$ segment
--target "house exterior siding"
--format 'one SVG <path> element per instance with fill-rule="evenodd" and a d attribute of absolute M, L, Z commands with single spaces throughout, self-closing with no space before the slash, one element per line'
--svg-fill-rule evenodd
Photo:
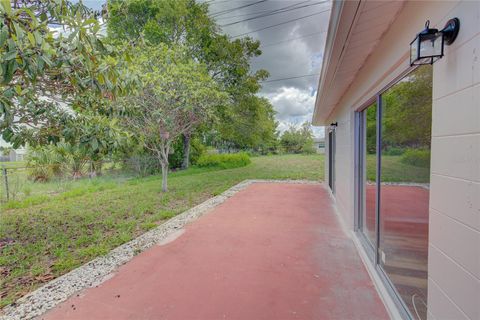
<path fill-rule="evenodd" d="M 460 32 L 454 44 L 446 47 L 445 56 L 433 65 L 432 143 L 431 152 L 428 284 L 428 314 L 430 319 L 480 319 L 480 1 L 467 1 L 435 2 L 426 1 L 422 2 L 406 2 L 394 21 L 381 39 L 331 113 L 325 123 L 339 122 L 336 130 L 335 197 L 338 211 L 349 229 L 354 230 L 355 221 L 355 127 L 354 114 L 386 87 L 409 69 L 408 45 L 429 18 L 433 27 L 441 29 L 450 18 L 458 17 L 461 22 Z M 328 160 L 325 169 L 328 177 Z"/>
<path fill-rule="evenodd" d="M 459 319 L 480 319 L 480 313 L 480 2 L 476 1 L 457 3 L 439 23 L 443 25 L 449 17 L 459 17 L 461 21 L 461 32 L 455 42 L 448 51 L 445 58 L 434 65 L 433 84 L 431 187 L 430 204 L 429 271 L 429 300 L 431 304 L 429 310 L 432 317 L 439 319 L 450 314 Z"/>

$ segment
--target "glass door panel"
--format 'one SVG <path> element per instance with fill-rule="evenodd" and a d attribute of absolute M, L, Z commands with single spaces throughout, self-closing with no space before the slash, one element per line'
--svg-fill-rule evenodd
<path fill-rule="evenodd" d="M 362 112 L 362 131 L 361 152 L 363 158 L 361 162 L 363 163 L 362 169 L 361 196 L 361 208 L 362 212 L 361 217 L 361 229 L 373 249 L 376 245 L 376 192 L 377 158 L 376 154 L 377 150 L 376 136 L 377 128 L 376 129 L 377 121 L 377 109 L 376 102 Z"/>
<path fill-rule="evenodd" d="M 423 66 L 418 68 L 382 94 L 381 145 L 380 219 L 379 263 L 414 318 L 423 320 L 427 318 L 427 274 L 428 240 L 429 196 L 432 90 L 432 66 Z"/>

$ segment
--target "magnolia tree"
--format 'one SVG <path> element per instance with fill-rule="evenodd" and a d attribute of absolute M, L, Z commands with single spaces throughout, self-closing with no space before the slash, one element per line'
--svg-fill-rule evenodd
<path fill-rule="evenodd" d="M 120 59 L 116 56 L 113 48 L 106 45 L 99 34 L 100 29 L 99 16 L 79 3 L 73 3 L 66 0 L 1 0 L 0 5 L 0 128 L 3 138 L 16 146 L 30 142 L 35 144 L 61 140 L 62 131 L 73 121 L 74 115 L 86 109 L 90 112 L 104 100 L 110 100 L 125 90 L 128 81 L 119 72 L 119 63 L 127 63 L 125 59 Z"/>
<path fill-rule="evenodd" d="M 182 135 L 190 132 L 197 126 L 211 117 L 212 107 L 219 104 L 225 99 L 224 95 L 219 91 L 216 83 L 208 73 L 204 65 L 189 59 L 182 49 L 169 49 L 164 46 L 139 48 L 134 70 L 139 76 L 143 83 L 143 88 L 136 94 L 122 100 L 128 113 L 124 120 L 130 129 L 137 137 L 139 141 L 143 143 L 144 147 L 152 152 L 158 160 L 162 170 L 162 191 L 167 192 L 167 179 L 169 164 L 169 155 L 172 142 Z"/>

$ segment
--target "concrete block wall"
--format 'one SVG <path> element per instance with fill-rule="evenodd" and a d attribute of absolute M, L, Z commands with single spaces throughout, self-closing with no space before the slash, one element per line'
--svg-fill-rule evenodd
<path fill-rule="evenodd" d="M 434 319 L 480 319 L 480 1 L 461 1 L 456 5 L 437 23 L 442 27 L 450 17 L 458 17 L 461 22 L 460 32 L 454 44 L 446 47 L 444 58 L 434 64 L 433 79 L 432 146 L 430 206 L 428 289 L 429 318 Z"/>
<path fill-rule="evenodd" d="M 432 153 L 430 195 L 428 313 L 429 319 L 480 319 L 480 1 L 407 1 L 399 15 L 365 63 L 329 118 L 329 123 L 338 121 L 336 152 L 336 205 L 348 228 L 353 231 L 354 210 L 354 113 L 379 91 L 408 68 L 408 44 L 422 27 L 426 19 L 430 19 L 432 26 L 441 29 L 450 18 L 457 17 L 461 20 L 461 30 L 454 44 L 446 47 L 444 58 L 436 62 L 433 69 L 432 144 Z M 328 178 L 328 158 L 326 172 Z"/>

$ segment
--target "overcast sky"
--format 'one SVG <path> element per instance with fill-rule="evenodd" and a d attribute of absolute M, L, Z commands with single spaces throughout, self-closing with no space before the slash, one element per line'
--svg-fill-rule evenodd
<path fill-rule="evenodd" d="M 314 0 L 307 1 L 303 0 L 232 0 L 228 1 L 220 0 L 207 1 L 210 5 L 210 11 L 219 25 L 223 25 L 256 17 L 260 15 L 273 13 L 274 10 L 286 11 L 246 21 L 221 28 L 225 33 L 234 36 L 249 32 L 248 36 L 261 41 L 262 55 L 251 62 L 254 69 L 264 68 L 270 72 L 270 78 L 266 81 L 306 75 L 316 74 L 320 72 L 326 33 L 328 25 L 330 3 L 328 1 Z M 277 112 L 277 118 L 280 123 L 279 129 L 283 131 L 291 124 L 299 125 L 305 121 L 311 121 L 319 76 L 312 76 L 264 83 L 261 94 L 269 99 Z M 315 134 L 323 137 L 323 129 L 315 128 Z M 251 32 L 277 24 L 281 25 L 255 32 Z M 280 24 L 297 18 L 301 18 L 290 23 Z"/>
<path fill-rule="evenodd" d="M 265 69 L 269 71 L 271 77 L 266 81 L 320 73 L 326 32 L 328 25 L 330 2 L 319 0 L 196 0 L 203 2 L 208 2 L 210 6 L 210 12 L 220 26 L 235 22 L 242 22 L 222 27 L 222 31 L 233 37 L 244 33 L 253 38 L 261 41 L 262 55 L 251 62 L 254 69 Z M 286 130 L 290 124 L 299 125 L 306 121 L 311 121 L 319 76 L 311 76 L 293 79 L 263 83 L 263 88 L 260 94 L 268 98 L 277 112 L 277 118 L 280 131 Z M 98 10 L 105 1 L 99 0 L 83 0 L 84 4 Z M 316 136 L 323 136 L 323 128 L 318 128 L 313 129 Z M 253 31 L 277 24 L 281 25 L 254 32 Z M 295 22 L 284 23 L 297 18 Z"/>

